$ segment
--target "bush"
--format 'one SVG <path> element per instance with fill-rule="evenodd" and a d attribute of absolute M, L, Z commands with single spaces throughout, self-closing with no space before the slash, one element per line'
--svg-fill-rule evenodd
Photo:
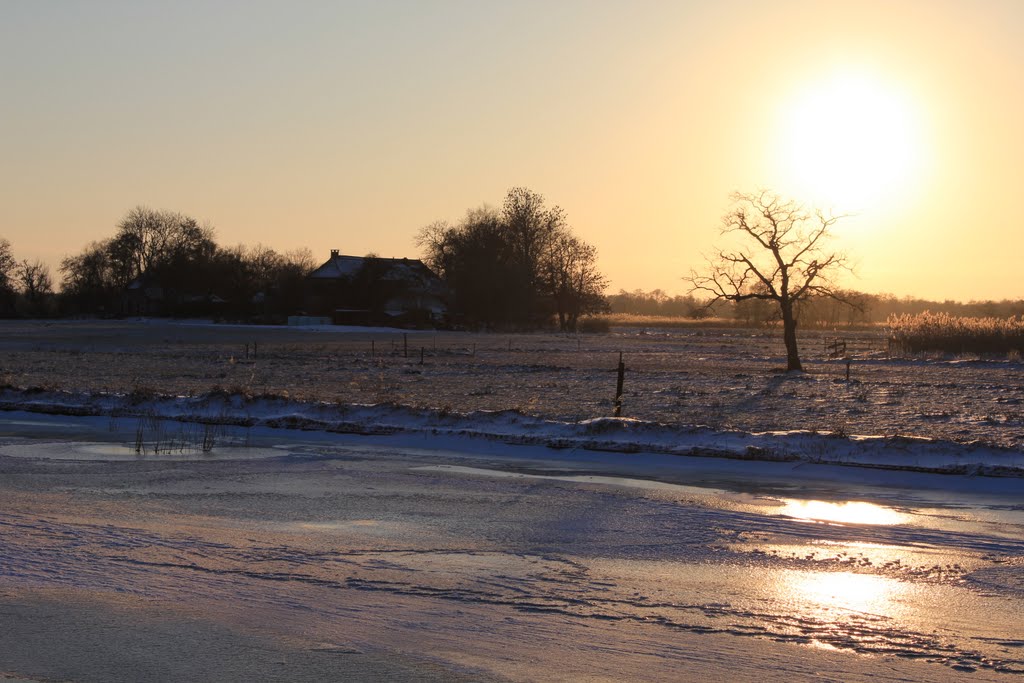
<path fill-rule="evenodd" d="M 606 317 L 598 316 L 588 316 L 580 319 L 577 324 L 578 333 L 608 333 L 610 330 L 610 322 Z"/>

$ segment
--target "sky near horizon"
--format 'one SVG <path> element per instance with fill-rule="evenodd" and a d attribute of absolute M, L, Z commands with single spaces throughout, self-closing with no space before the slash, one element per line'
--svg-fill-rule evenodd
<path fill-rule="evenodd" d="M 595 246 L 612 288 L 686 292 L 685 275 L 713 250 L 731 192 L 770 188 L 802 201 L 852 215 L 837 223 L 837 242 L 856 262 L 856 275 L 844 284 L 863 291 L 959 300 L 1024 298 L 1024 233 L 1019 206 L 1024 127 L 1024 1 L 901 0 L 537 1 L 381 0 L 350 2 L 1 0 L 0 5 L 0 237 L 10 240 L 17 259 L 42 259 L 53 267 L 91 242 L 113 235 L 118 220 L 136 204 L 183 212 L 213 226 L 220 245 L 261 243 L 282 251 L 308 246 L 319 261 L 334 247 L 350 254 L 419 255 L 413 239 L 419 228 L 438 219 L 457 221 L 472 207 L 500 204 L 509 187 L 528 186 L 565 210 L 576 233 Z"/>

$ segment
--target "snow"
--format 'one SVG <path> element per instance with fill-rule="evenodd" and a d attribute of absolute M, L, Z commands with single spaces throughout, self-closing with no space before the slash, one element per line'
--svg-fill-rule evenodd
<path fill-rule="evenodd" d="M 323 431 L 332 433 L 425 435 L 569 449 L 635 454 L 641 452 L 693 457 L 712 457 L 751 461 L 782 461 L 949 474 L 1024 477 L 1024 452 L 985 444 L 963 444 L 924 438 L 872 436 L 845 436 L 796 430 L 752 433 L 735 430 L 725 431 L 702 427 L 679 427 L 626 418 L 599 418 L 570 423 L 539 418 L 512 411 L 481 411 L 465 414 L 388 405 L 344 405 L 257 398 L 222 393 L 199 397 L 138 397 L 67 392 L 21 392 L 9 389 L 0 391 L 0 409 L 34 413 L 152 418 L 182 422 Z"/>
<path fill-rule="evenodd" d="M 214 325 L 206 321 L 0 321 L 0 351 L 4 352 L 0 409 L 77 415 L 150 416 L 183 421 L 374 434 L 430 435 L 635 455 L 640 452 L 759 461 L 780 461 L 985 476 L 1022 476 L 1024 465 L 1024 365 L 1016 361 L 977 358 L 889 359 L 878 336 L 865 333 L 846 339 L 853 361 L 852 380 L 845 382 L 845 363 L 816 356 L 818 337 L 804 334 L 806 373 L 777 373 L 781 348 L 776 334 L 746 330 L 621 330 L 611 335 L 581 336 L 546 334 L 499 335 L 423 332 L 414 335 L 389 328 Z M 627 368 L 624 418 L 610 418 L 617 350 L 624 351 Z"/>

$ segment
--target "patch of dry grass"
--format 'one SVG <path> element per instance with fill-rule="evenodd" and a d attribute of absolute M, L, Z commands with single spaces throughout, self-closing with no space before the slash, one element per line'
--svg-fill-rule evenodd
<path fill-rule="evenodd" d="M 589 316 L 581 321 L 581 327 L 585 324 L 603 323 L 609 327 L 646 327 L 669 328 L 704 328 L 743 327 L 745 323 L 729 318 L 712 317 L 704 318 L 691 318 L 668 316 L 643 315 L 623 313 L 612 313 L 599 315 Z"/>

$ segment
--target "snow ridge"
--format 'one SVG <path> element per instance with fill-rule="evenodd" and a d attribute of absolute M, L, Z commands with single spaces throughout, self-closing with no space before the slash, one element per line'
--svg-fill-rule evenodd
<path fill-rule="evenodd" d="M 980 442 L 964 443 L 905 436 L 843 435 L 825 432 L 795 431 L 747 432 L 686 425 L 672 425 L 627 418 L 600 418 L 571 422 L 541 419 L 514 410 L 459 413 L 389 404 L 351 404 L 295 401 L 280 397 L 255 397 L 219 391 L 200 396 L 165 396 L 147 393 L 113 394 L 6 388 L 0 391 L 0 410 L 70 415 L 158 418 L 183 422 L 366 434 L 427 434 L 487 439 L 513 444 L 540 445 L 556 449 L 579 449 L 628 453 L 653 453 L 752 460 L 802 462 L 961 475 L 1024 477 L 1024 452 Z"/>

